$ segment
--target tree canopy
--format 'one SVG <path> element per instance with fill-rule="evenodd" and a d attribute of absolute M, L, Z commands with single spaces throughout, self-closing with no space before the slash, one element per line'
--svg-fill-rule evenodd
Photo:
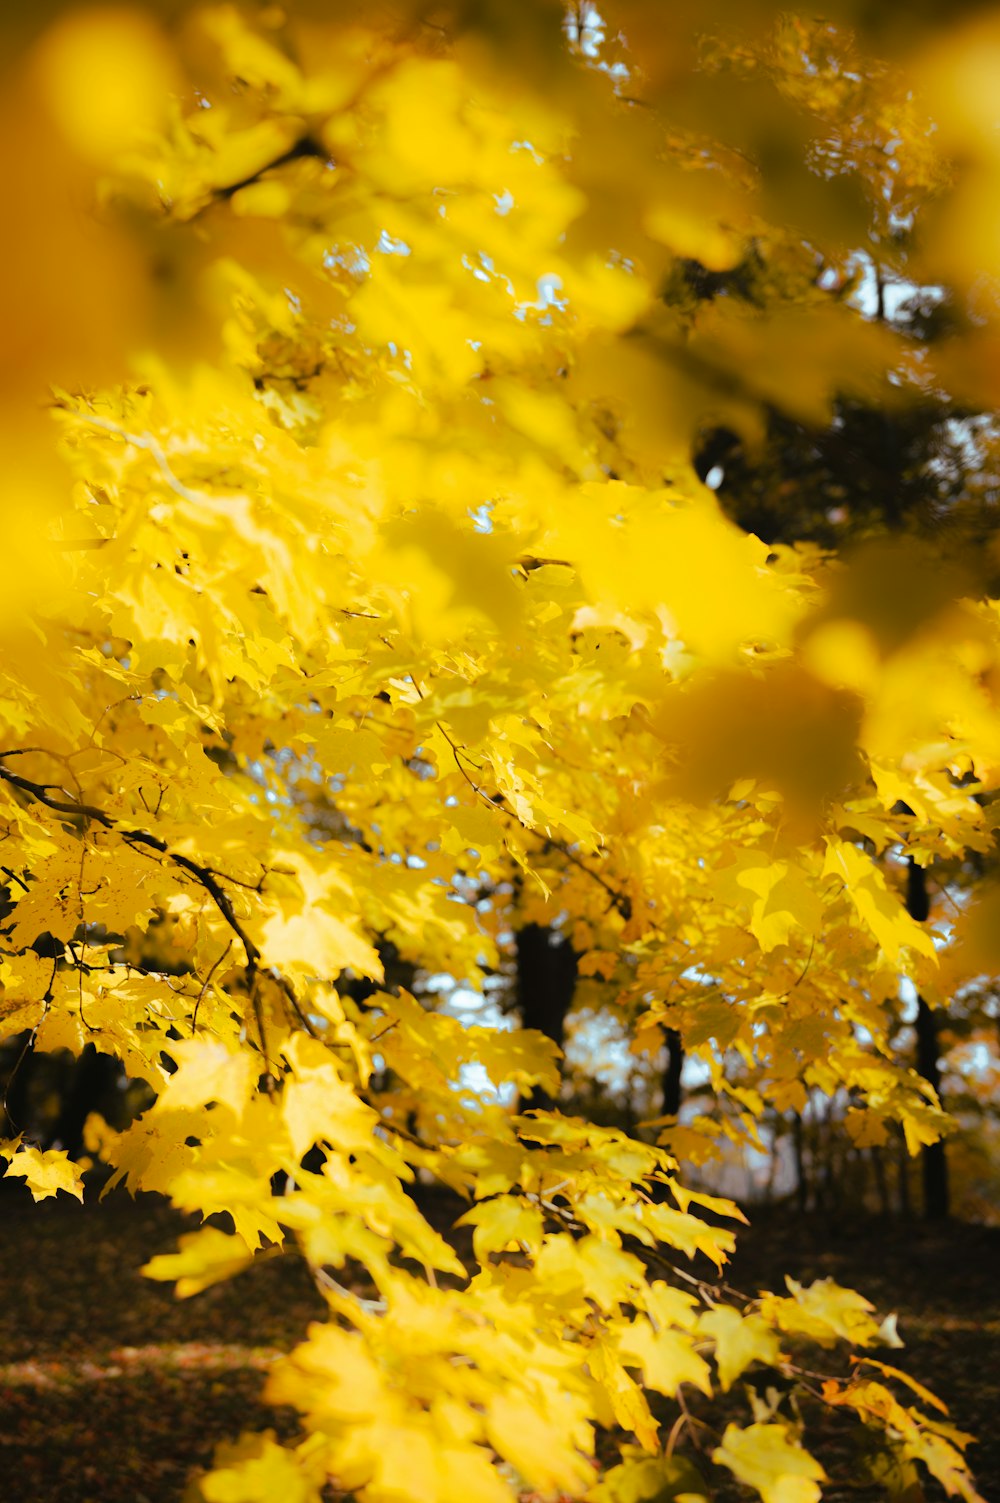
<path fill-rule="evenodd" d="M 158 1192 L 207 1223 L 144 1270 L 189 1297 L 281 1248 L 307 1259 L 330 1310 L 268 1378 L 268 1398 L 301 1413 L 300 1440 L 245 1436 L 197 1486 L 203 1499 L 316 1500 L 327 1483 L 368 1503 L 494 1503 L 528 1490 L 618 1502 L 705 1496 L 726 1472 L 771 1503 L 815 1503 L 825 1478 L 807 1423 L 817 1408 L 853 1414 L 877 1484 L 902 1494 L 925 1469 L 951 1494 L 976 1499 L 958 1433 L 925 1388 L 864 1350 L 899 1345 L 892 1323 L 830 1280 L 744 1300 L 719 1281 L 741 1212 L 684 1182 L 720 1133 L 753 1143 L 765 1111 L 801 1110 L 813 1092 L 848 1094 L 851 1138 L 867 1146 L 900 1129 L 912 1154 L 950 1127 L 932 1086 L 891 1048 L 901 976 L 934 1008 L 998 964 L 990 895 L 945 914 L 907 904 L 907 872 L 993 852 L 1000 757 L 1000 619 L 993 509 L 1000 30 L 991 9 L 828 2 L 822 22 L 756 4 L 345 3 L 298 0 L 286 5 L 53 6 L 6 19 L 3 191 L 14 232 L 0 246 L 6 499 L 1 583 L 2 1032 L 38 1052 L 94 1046 L 147 1086 L 151 1104 L 121 1132 L 92 1117 L 86 1145 L 130 1190 Z M 449 975 L 475 990 L 510 964 L 513 932 L 532 923 L 566 938 L 590 997 L 619 1016 L 639 1057 L 676 1035 L 730 1111 L 628 1133 L 560 1111 L 559 1048 L 541 1032 L 463 1025 L 411 977 Z M 84 1192 L 80 1164 L 15 1134 L 1 1151 L 34 1196 Z M 433 1182 L 467 1200 L 475 1263 L 468 1267 L 422 1213 L 419 1189 Z M 698 1446 L 687 1391 L 741 1396 L 715 1447 Z M 974 484 L 947 465 L 976 453 Z"/>

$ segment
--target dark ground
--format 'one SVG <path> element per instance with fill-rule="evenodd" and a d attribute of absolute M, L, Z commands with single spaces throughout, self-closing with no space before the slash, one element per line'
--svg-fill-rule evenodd
<path fill-rule="evenodd" d="M 0 1195 L 0 1221 L 8 1270 L 6 1299 L 0 1305 L 0 1498 L 3 1503 L 177 1503 L 192 1467 L 209 1463 L 216 1441 L 252 1427 L 291 1433 L 295 1417 L 262 1407 L 258 1397 L 269 1365 L 323 1310 L 302 1265 L 293 1258 L 275 1259 L 185 1302 L 174 1300 L 171 1287 L 142 1278 L 137 1269 L 153 1254 L 171 1250 L 184 1222 L 152 1196 L 133 1203 L 123 1194 L 83 1207 L 64 1198 L 33 1207 L 17 1189 Z M 744 1291 L 783 1287 L 784 1272 L 806 1281 L 828 1275 L 867 1294 L 883 1313 L 896 1309 L 906 1350 L 888 1356 L 933 1388 L 948 1403 L 954 1423 L 982 1438 L 971 1454 L 984 1498 L 1000 1498 L 1000 1230 L 955 1224 L 937 1230 L 901 1223 L 801 1221 L 771 1213 L 746 1234 L 727 1278 Z"/>

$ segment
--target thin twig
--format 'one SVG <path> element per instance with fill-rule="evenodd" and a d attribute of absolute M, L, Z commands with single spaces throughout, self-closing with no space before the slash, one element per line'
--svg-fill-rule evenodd
<path fill-rule="evenodd" d="M 805 978 L 811 966 L 815 947 L 815 934 L 810 938 L 810 944 L 806 962 L 800 973 L 784 992 L 779 995 L 776 1000 L 781 1001 L 788 997 L 801 983 Z"/>
<path fill-rule="evenodd" d="M 230 939 L 221 953 L 211 967 L 206 976 L 199 991 L 192 1014 L 191 1027 L 192 1036 L 196 1033 L 198 1011 L 203 998 L 215 973 L 226 958 L 232 946 L 232 940 Z"/>
<path fill-rule="evenodd" d="M 33 1049 L 39 1029 L 49 1009 L 53 996 L 52 990 L 59 961 L 53 960 L 52 969 L 47 987 L 42 999 L 43 1014 L 30 1033 L 5 1084 L 2 1104 L 7 1121 L 17 1133 L 23 1130 L 12 1117 L 9 1108 L 9 1094 L 27 1056 Z"/>
<path fill-rule="evenodd" d="M 272 968 L 267 972 L 276 983 L 306 1032 L 312 1037 L 328 1044 L 328 1047 L 335 1049 L 347 1049 L 347 1045 L 334 1044 L 324 1039 L 303 1011 L 296 996 L 291 982 L 277 970 Z"/>
<path fill-rule="evenodd" d="M 503 806 L 502 795 L 492 797 L 479 786 L 463 764 L 463 757 L 474 766 L 479 766 L 464 748 L 460 747 L 439 719 L 434 722 L 451 748 L 456 767 L 475 794 L 494 812 L 517 823 L 525 832 L 544 841 L 602 887 L 609 896 L 613 906 L 627 924 L 630 920 L 633 912 L 631 898 L 616 887 L 575 853 L 565 841 L 537 830 L 520 817 L 515 811 Z M 425 698 L 418 684 L 414 684 L 420 699 Z M 656 924 L 650 920 L 650 927 L 657 929 Z"/>
<path fill-rule="evenodd" d="M 312 1268 L 311 1272 L 317 1286 L 358 1307 L 366 1313 L 384 1314 L 387 1309 L 387 1301 L 368 1299 L 358 1295 L 340 1283 L 323 1268 Z"/>
<path fill-rule="evenodd" d="M 96 414 L 82 412 L 74 408 L 62 408 L 67 416 L 73 420 L 112 434 L 135 447 L 150 454 L 169 488 L 182 499 L 197 503 L 215 499 L 188 486 L 177 477 L 159 440 L 151 433 L 139 434 L 129 431 L 120 424 Z"/>
<path fill-rule="evenodd" d="M 109 832 L 118 834 L 130 846 L 144 846 L 163 856 L 189 874 L 207 891 L 221 915 L 240 941 L 245 953 L 248 985 L 252 986 L 254 975 L 261 958 L 259 949 L 247 933 L 234 911 L 231 900 L 220 884 L 211 868 L 182 853 L 172 850 L 164 839 L 145 830 L 123 828 L 119 821 L 98 807 L 76 799 L 58 799 L 51 796 L 52 785 L 40 784 L 15 774 L 0 764 L 0 780 L 20 790 L 53 811 L 92 821 Z"/>

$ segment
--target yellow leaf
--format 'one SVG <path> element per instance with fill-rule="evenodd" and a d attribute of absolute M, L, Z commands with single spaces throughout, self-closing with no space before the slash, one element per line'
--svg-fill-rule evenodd
<path fill-rule="evenodd" d="M 553 1292 L 572 1292 L 582 1304 L 588 1297 L 609 1311 L 629 1301 L 641 1279 L 642 1265 L 636 1257 L 591 1234 L 576 1241 L 564 1234 L 555 1234 L 547 1238 L 536 1260 L 536 1268 L 540 1278 L 551 1285 Z"/>
<path fill-rule="evenodd" d="M 35 1201 L 53 1197 L 62 1189 L 82 1202 L 84 1193 L 81 1171 L 69 1158 L 66 1152 L 54 1149 L 43 1152 L 35 1147 L 22 1145 L 17 1141 L 0 1144 L 0 1156 L 7 1160 L 6 1176 L 23 1178 Z"/>
<path fill-rule="evenodd" d="M 295 1451 L 277 1444 L 273 1430 L 245 1436 L 236 1444 L 219 1447 L 215 1469 L 199 1481 L 199 1488 L 207 1503 L 270 1503 L 279 1498 L 285 1503 L 320 1503 L 319 1481 L 308 1461 L 299 1458 Z"/>
<path fill-rule="evenodd" d="M 590 1371 L 608 1399 L 615 1419 L 621 1426 L 634 1434 L 642 1447 L 649 1452 L 657 1451 L 659 1440 L 657 1426 L 641 1388 L 625 1370 L 617 1354 L 613 1353 L 606 1342 L 598 1342 L 588 1349 L 587 1363 Z"/>
<path fill-rule="evenodd" d="M 894 1367 L 870 1358 L 858 1358 L 858 1366 L 873 1367 L 892 1379 L 901 1382 L 912 1390 L 924 1402 L 944 1415 L 948 1415 L 948 1408 L 935 1394 L 908 1374 Z"/>
<path fill-rule="evenodd" d="M 652 1204 L 642 1207 L 642 1223 L 661 1241 L 666 1242 L 691 1256 L 700 1251 L 720 1269 L 735 1246 L 735 1236 L 729 1229 L 710 1226 L 697 1217 L 661 1204 Z"/>
<path fill-rule="evenodd" d="M 936 960 L 936 952 L 932 936 L 909 915 L 900 899 L 889 891 L 885 878 L 870 856 L 851 843 L 829 838 L 823 876 L 835 875 L 841 879 L 859 915 L 892 963 L 899 964 L 903 947 L 907 947 Z"/>
<path fill-rule="evenodd" d="M 780 1354 L 780 1345 L 774 1330 L 760 1316 L 753 1314 L 743 1315 L 731 1307 L 719 1306 L 700 1316 L 699 1328 L 715 1342 L 715 1359 L 723 1392 L 727 1391 L 746 1368 L 756 1360 L 770 1365 L 777 1361 Z"/>
<path fill-rule="evenodd" d="M 644 1384 L 670 1397 L 674 1396 L 682 1383 L 690 1383 L 710 1397 L 712 1391 L 708 1365 L 694 1350 L 693 1338 L 688 1334 L 666 1329 L 655 1330 L 648 1318 L 640 1315 L 624 1329 L 619 1338 L 619 1350 L 625 1363 L 642 1369 Z"/>
<path fill-rule="evenodd" d="M 769 861 L 763 853 L 746 851 L 739 853 L 733 866 L 724 868 L 712 882 L 714 890 L 731 902 L 748 906 L 750 910 L 750 929 L 765 952 L 788 942 L 790 934 L 797 929 L 811 936 L 821 923 L 822 901 L 809 882 L 802 868 L 785 860 Z"/>
<path fill-rule="evenodd" d="M 576 1448 L 558 1439 L 558 1434 L 538 1407 L 519 1395 L 497 1393 L 487 1398 L 486 1427 L 491 1444 L 517 1471 L 529 1485 L 543 1492 L 579 1492 L 588 1486 L 593 1476 L 592 1468 Z"/>
<path fill-rule="evenodd" d="M 501 1252 L 523 1243 L 529 1252 L 536 1253 L 541 1245 L 545 1221 L 539 1207 L 526 1204 L 512 1196 L 498 1196 L 481 1202 L 460 1218 L 457 1224 L 474 1226 L 473 1245 L 476 1257 L 482 1264 L 491 1252 Z"/>
<path fill-rule="evenodd" d="M 477 169 L 478 143 L 466 117 L 468 102 L 467 82 L 455 62 L 411 57 L 397 67 L 384 91 L 386 144 L 390 153 L 394 187 L 399 180 L 434 187 L 455 185 L 472 177 Z"/>
<path fill-rule="evenodd" d="M 701 801 L 724 796 L 740 778 L 751 777 L 769 791 L 774 790 L 808 812 L 820 809 L 828 798 L 842 794 L 859 776 L 857 743 L 861 706 L 855 699 L 820 682 L 794 662 L 783 658 L 765 666 L 696 674 L 688 680 L 665 689 L 652 724 L 674 760 L 665 783 L 668 792 Z"/>
<path fill-rule="evenodd" d="M 587 1503 L 675 1503 L 692 1503 L 707 1498 L 708 1490 L 704 1481 L 688 1458 L 675 1455 L 669 1456 L 642 1457 L 630 1456 L 619 1465 L 609 1469 L 598 1484 L 587 1496 Z"/>
<path fill-rule="evenodd" d="M 262 948 L 269 962 L 286 972 L 307 978 L 332 979 L 348 968 L 376 979 L 381 979 L 382 969 L 376 950 L 350 926 L 321 907 L 313 906 L 306 911 L 289 915 L 273 914 L 262 928 Z"/>
<path fill-rule="evenodd" d="M 373 1131 L 378 1121 L 377 1114 L 357 1096 L 352 1087 L 342 1078 L 335 1058 L 322 1042 L 296 1033 L 282 1049 L 293 1071 L 282 1088 L 281 1109 L 295 1155 L 300 1158 L 316 1141 L 326 1141 L 345 1154 L 355 1153 L 373 1146 Z"/>
<path fill-rule="evenodd" d="M 810 1286 L 803 1286 L 789 1276 L 785 1279 L 792 1298 L 765 1295 L 761 1302 L 762 1315 L 784 1331 L 801 1333 L 825 1346 L 832 1346 L 838 1338 L 862 1345 L 878 1344 L 881 1329 L 872 1314 L 873 1305 L 857 1292 L 843 1287 L 830 1278 L 814 1281 Z"/>
<path fill-rule="evenodd" d="M 560 1080 L 559 1063 L 561 1052 L 555 1042 L 536 1030 L 524 1029 L 508 1032 L 480 1027 L 465 1030 L 475 1050 L 474 1056 L 497 1085 L 510 1081 L 526 1092 L 536 1084 L 553 1096 L 558 1093 Z"/>
<path fill-rule="evenodd" d="M 54 115 L 74 148 L 104 166 L 113 155 L 161 126 L 167 114 L 167 101 L 175 82 L 168 49 L 151 18 L 129 8 L 89 8 L 65 18 L 47 33 L 41 54 L 42 84 Z"/>
<path fill-rule="evenodd" d="M 469 624 L 485 619 L 505 636 L 515 630 L 522 616 L 522 597 L 513 576 L 511 556 L 500 537 L 477 533 L 470 522 L 460 525 L 435 507 L 423 506 L 417 516 L 399 518 L 383 530 L 385 552 L 379 561 L 385 572 L 387 585 L 411 614 L 422 635 L 438 641 L 459 633 Z"/>
<path fill-rule="evenodd" d="M 657 614 L 668 634 L 711 661 L 731 661 L 740 645 L 748 641 L 777 642 L 783 640 L 795 609 L 782 582 L 765 568 L 766 549 L 755 539 L 742 534 L 723 514 L 709 493 L 689 497 L 666 491 L 652 492 L 620 482 L 582 487 L 570 519 L 553 528 L 552 551 L 576 563 L 585 588 L 595 605 Z M 697 569 L 697 559 L 711 557 L 713 566 L 706 576 Z"/>
<path fill-rule="evenodd" d="M 196 1038 L 191 1040 L 172 1042 L 166 1047 L 179 1068 L 168 1078 L 159 1095 L 154 1112 L 192 1111 L 214 1101 L 226 1105 L 237 1116 L 241 1115 L 255 1087 L 259 1067 L 247 1052 L 236 1052 L 218 1039 Z"/>
<path fill-rule="evenodd" d="M 145 1276 L 158 1281 L 177 1280 L 175 1293 L 178 1299 L 187 1298 L 214 1284 L 228 1279 L 246 1268 L 253 1259 L 244 1239 L 211 1227 L 206 1227 L 180 1238 L 177 1253 L 159 1255 L 150 1260 L 141 1270 Z"/>
<path fill-rule="evenodd" d="M 754 1424 L 744 1429 L 729 1423 L 724 1434 L 722 1445 L 713 1452 L 713 1460 L 728 1467 L 741 1482 L 756 1489 L 766 1503 L 816 1503 L 820 1496 L 819 1482 L 826 1479 L 821 1465 L 792 1438 L 784 1426 L 775 1424 Z"/>

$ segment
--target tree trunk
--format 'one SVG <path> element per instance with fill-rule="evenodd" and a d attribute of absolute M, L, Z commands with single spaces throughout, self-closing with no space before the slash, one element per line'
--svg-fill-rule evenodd
<path fill-rule="evenodd" d="M 539 1031 L 563 1048 L 565 1021 L 575 991 L 578 958 L 571 944 L 550 928 L 529 922 L 516 932 L 516 946 L 518 1003 L 523 1027 Z M 547 1093 L 536 1087 L 522 1105 L 527 1108 L 548 1108 L 553 1104 Z"/>
<path fill-rule="evenodd" d="M 948 1217 L 950 1209 L 949 1178 L 945 1141 L 941 1139 L 922 1148 L 922 1164 L 925 1219 L 942 1220 Z M 938 1028 L 935 1014 L 922 997 L 918 997 L 918 1010 L 916 1023 L 917 1045 L 917 1070 L 934 1088 L 940 1096 L 941 1074 L 939 1064 Z"/>
<path fill-rule="evenodd" d="M 681 1080 L 684 1060 L 684 1049 L 680 1033 L 674 1029 L 666 1029 L 665 1039 L 668 1055 L 663 1075 L 663 1091 L 662 1114 L 666 1116 L 679 1116 L 682 1098 Z"/>
<path fill-rule="evenodd" d="M 805 1159 L 804 1126 L 800 1112 L 793 1110 L 793 1142 L 796 1179 L 795 1190 L 796 1203 L 800 1215 L 804 1215 L 808 1209 L 809 1186 Z"/>
<path fill-rule="evenodd" d="M 900 1211 L 901 1216 L 907 1221 L 912 1217 L 912 1207 L 910 1193 L 909 1164 L 909 1153 L 905 1143 L 904 1136 L 900 1128 L 896 1138 L 896 1157 L 897 1177 Z"/>
<path fill-rule="evenodd" d="M 888 1219 L 891 1213 L 891 1206 L 881 1146 L 872 1146 L 869 1150 L 875 1183 L 877 1191 L 880 1213 L 884 1219 Z"/>
<path fill-rule="evenodd" d="M 118 1079 L 123 1072 L 120 1062 L 111 1056 L 98 1052 L 89 1042 L 73 1065 L 53 1135 L 54 1141 L 75 1160 L 83 1151 L 83 1132 L 86 1119 L 94 1110 L 110 1116 L 106 1099 L 117 1087 Z"/>
<path fill-rule="evenodd" d="M 948 1218 L 950 1207 L 948 1166 L 944 1140 L 939 1140 L 922 1148 L 922 1166 L 924 1215 L 927 1220 L 942 1220 Z M 916 1025 L 916 1069 L 940 1097 L 941 1075 L 939 1061 L 938 1028 L 936 1015 L 923 998 L 918 996 Z M 925 871 L 910 858 L 908 865 L 907 911 L 917 922 L 925 922 L 929 916 L 930 908 Z"/>

